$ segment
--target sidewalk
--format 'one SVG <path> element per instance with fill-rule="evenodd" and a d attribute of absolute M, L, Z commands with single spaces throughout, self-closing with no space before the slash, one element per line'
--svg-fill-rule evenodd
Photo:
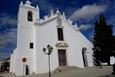
<path fill-rule="evenodd" d="M 105 66 L 101 69 L 97 67 L 91 67 L 83 69 L 81 69 L 70 71 L 63 72 L 55 73 L 52 74 L 52 77 L 115 77 L 115 75 L 111 75 L 112 71 L 112 67 L 110 66 Z M 48 77 L 48 74 L 40 74 L 36 75 L 25 76 L 23 77 L 44 77 Z M 15 77 L 15 76 L 8 74 L 0 74 L 0 77 Z M 21 77 L 22 77 L 24 76 L 20 76 Z"/>

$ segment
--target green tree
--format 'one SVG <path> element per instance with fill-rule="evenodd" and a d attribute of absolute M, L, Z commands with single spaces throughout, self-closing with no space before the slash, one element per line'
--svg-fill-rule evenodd
<path fill-rule="evenodd" d="M 105 62 L 109 64 L 110 66 L 110 57 L 112 54 L 112 26 L 111 25 L 107 25 L 105 18 L 103 15 L 100 15 L 100 16 L 99 20 L 95 22 L 95 28 L 93 41 L 94 49 L 93 47 L 94 53 L 93 54 L 95 63 L 99 63 L 97 62 L 99 61 L 103 63 Z"/>
<path fill-rule="evenodd" d="M 112 41 L 113 45 L 112 43 L 112 51 L 113 49 L 112 54 L 113 55 L 110 55 L 115 57 L 115 36 L 113 36 Z"/>

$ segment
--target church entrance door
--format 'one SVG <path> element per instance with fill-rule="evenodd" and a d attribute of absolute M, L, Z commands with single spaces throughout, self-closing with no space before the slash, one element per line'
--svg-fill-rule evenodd
<path fill-rule="evenodd" d="M 29 66 L 27 64 L 25 67 L 25 74 L 28 75 L 29 75 Z"/>
<path fill-rule="evenodd" d="M 59 66 L 66 66 L 67 65 L 66 54 L 66 50 L 62 49 L 59 49 L 58 52 Z"/>

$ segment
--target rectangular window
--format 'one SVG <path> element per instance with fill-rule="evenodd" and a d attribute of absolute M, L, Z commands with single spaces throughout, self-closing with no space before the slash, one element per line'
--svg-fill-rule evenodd
<path fill-rule="evenodd" d="M 34 48 L 34 44 L 32 43 L 30 43 L 30 49 L 33 49 Z"/>
<path fill-rule="evenodd" d="M 58 40 L 63 41 L 64 40 L 63 35 L 63 28 L 57 28 L 58 36 Z"/>

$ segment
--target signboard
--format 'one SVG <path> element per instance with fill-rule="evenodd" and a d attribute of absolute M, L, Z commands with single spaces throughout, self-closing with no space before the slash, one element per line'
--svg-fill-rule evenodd
<path fill-rule="evenodd" d="M 22 62 L 26 62 L 28 60 L 26 58 L 22 58 Z"/>

